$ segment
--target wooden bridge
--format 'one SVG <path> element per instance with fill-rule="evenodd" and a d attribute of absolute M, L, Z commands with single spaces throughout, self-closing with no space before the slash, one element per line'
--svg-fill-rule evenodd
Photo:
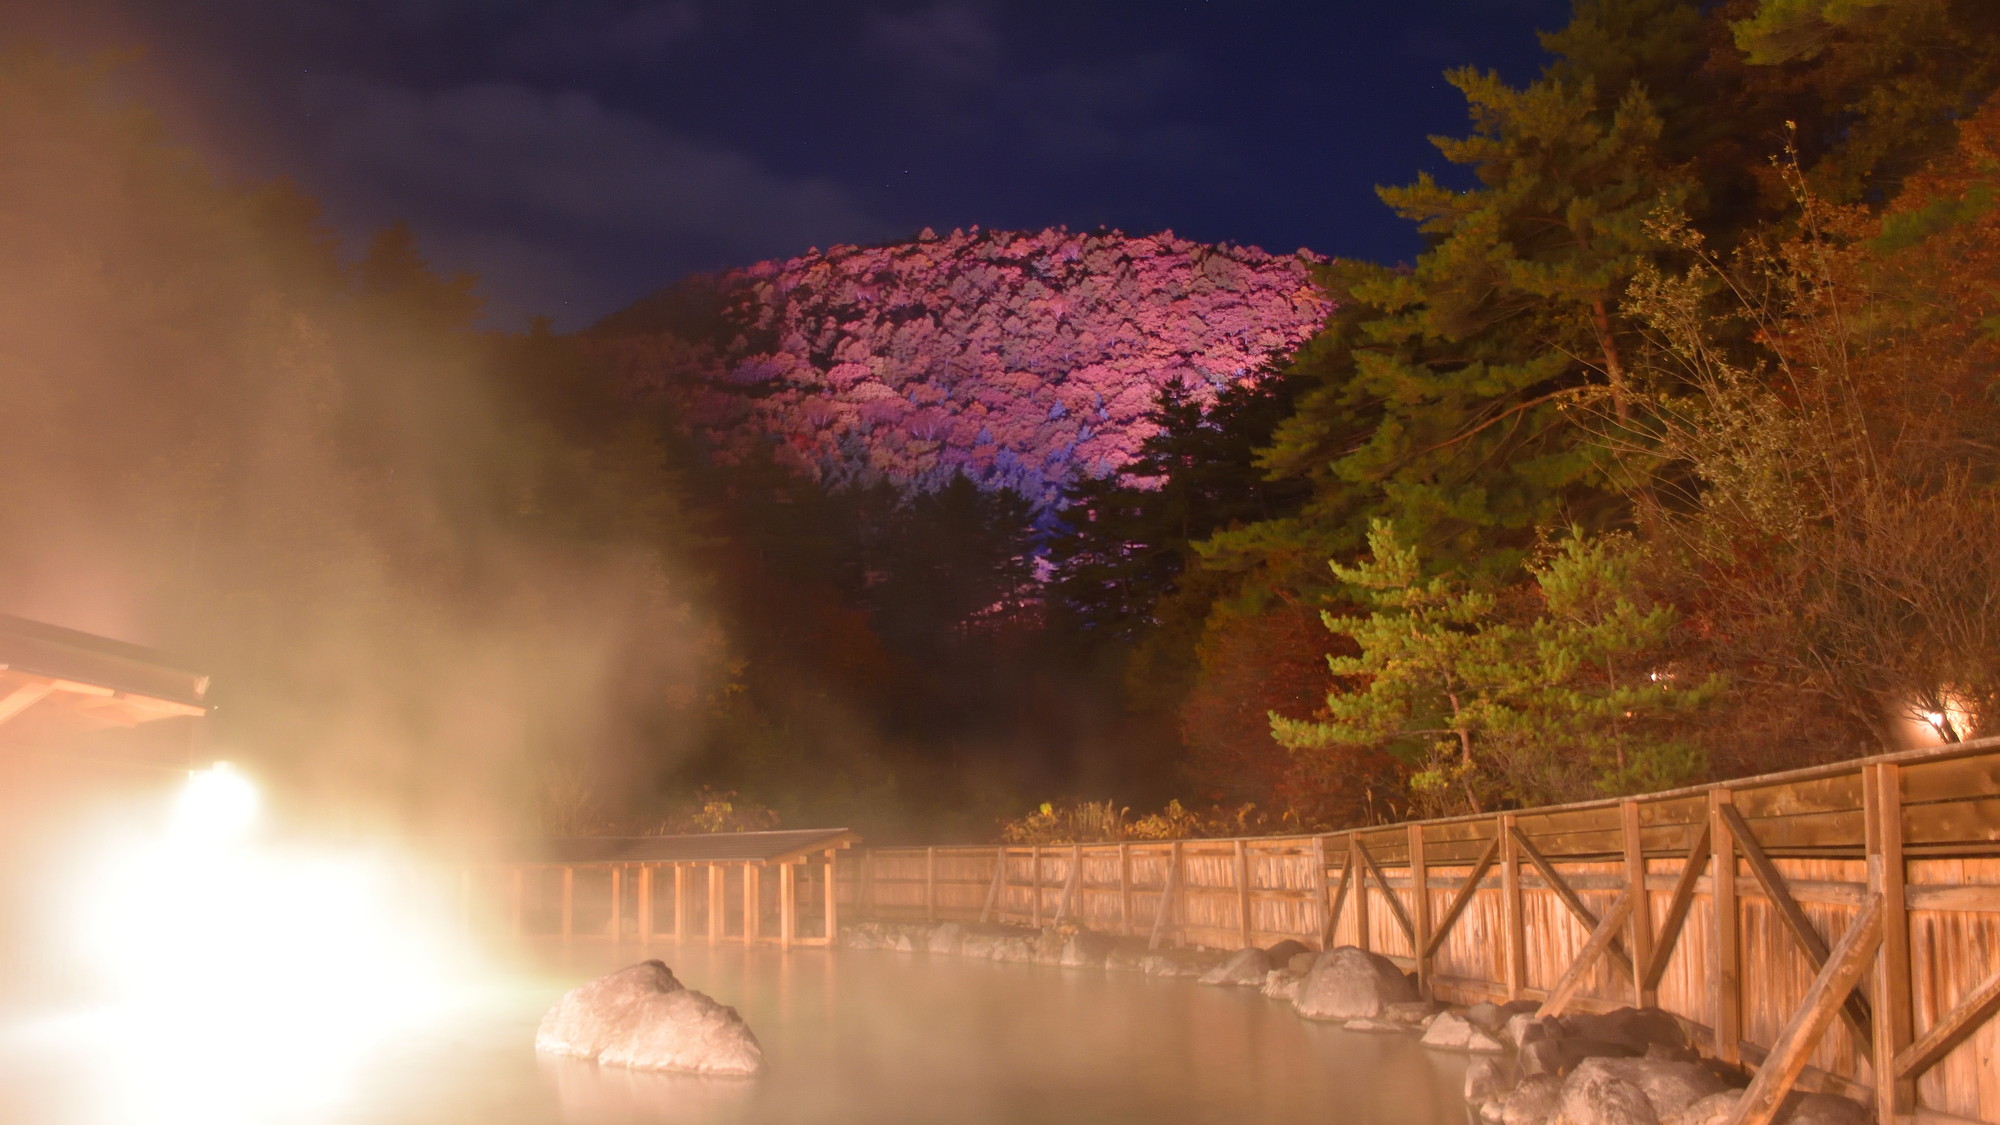
<path fill-rule="evenodd" d="M 2000 946 L 2000 738 L 1650 795 L 1305 836 L 1019 847 L 875 848 L 841 857 L 837 895 L 863 917 L 1063 924 L 1168 943 L 1235 948 L 1293 938 L 1321 948 L 1350 943 L 1382 953 L 1416 974 L 1427 994 L 1456 1001 L 1538 999 L 1546 1012 L 1655 1004 L 1685 1019 L 1708 1052 L 1756 1073 L 1739 1121 L 1762 1125 L 1793 1085 L 1844 1093 L 1875 1105 L 1879 1121 L 2000 1121 Z"/>

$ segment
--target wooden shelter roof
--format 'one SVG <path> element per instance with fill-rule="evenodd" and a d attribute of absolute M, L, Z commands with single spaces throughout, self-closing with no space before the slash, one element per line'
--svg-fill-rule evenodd
<path fill-rule="evenodd" d="M 861 840 L 858 834 L 846 828 L 820 828 L 672 836 L 559 838 L 547 841 L 536 858 L 540 862 L 568 864 L 618 863 L 735 862 L 772 863 L 796 859 L 832 848 L 845 848 Z"/>
<path fill-rule="evenodd" d="M 60 725 L 73 729 L 133 725 L 154 719 L 205 714 L 209 677 L 189 671 L 157 651 L 69 629 L 0 614 L 0 725 L 32 711 L 37 719 L 60 719 Z"/>

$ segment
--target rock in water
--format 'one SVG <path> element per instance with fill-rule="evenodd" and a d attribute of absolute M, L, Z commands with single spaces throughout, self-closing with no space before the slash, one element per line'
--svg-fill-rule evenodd
<path fill-rule="evenodd" d="M 1341 1020 L 1381 1017 L 1388 1005 L 1419 999 L 1407 977 L 1385 958 L 1349 945 L 1321 954 L 1301 984 L 1293 1006 L 1299 1015 L 1312 1019 Z"/>
<path fill-rule="evenodd" d="M 1599 1068 L 1580 1068 L 1563 1084 L 1557 1104 L 1557 1112 L 1550 1120 L 1550 1125 L 1659 1125 L 1659 1118 L 1642 1088 L 1606 1070 Z"/>
<path fill-rule="evenodd" d="M 1238 951 L 1227 960 L 1201 976 L 1200 983 L 1214 985 L 1261 986 L 1274 965 L 1264 950 L 1254 947 L 1249 947 Z"/>
<path fill-rule="evenodd" d="M 585 984 L 564 995 L 541 1020 L 535 1043 L 538 1052 L 595 1060 L 601 1064 L 717 1075 L 754 1075 L 763 1069 L 762 1046 L 735 1010 L 682 985 L 664 963 L 652 959 Z"/>

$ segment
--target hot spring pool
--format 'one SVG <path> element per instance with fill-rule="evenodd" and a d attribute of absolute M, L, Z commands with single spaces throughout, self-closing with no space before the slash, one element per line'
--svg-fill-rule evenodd
<path fill-rule="evenodd" d="M 448 1013 L 354 1057 L 314 1081 L 264 1080 L 226 1057 L 205 1057 L 162 1027 L 112 1052 L 74 1018 L 14 1013 L 0 1033 L 0 1121 L 22 1125 L 735 1125 L 1113 1124 L 1198 1125 L 1323 1122 L 1341 1125 L 1464 1125 L 1467 1110 L 1458 1095 L 1466 1060 L 1423 1050 L 1409 1037 L 1364 1034 L 1307 1022 L 1252 991 L 1118 973 L 879 952 L 775 951 L 664 944 L 647 950 L 580 945 L 568 953 L 552 951 L 500 984 L 476 990 Z M 668 962 L 684 982 L 740 1009 L 764 1045 L 770 1069 L 754 1080 L 707 1079 L 631 1072 L 534 1056 L 531 1036 L 542 1013 L 562 990 L 650 954 Z"/>

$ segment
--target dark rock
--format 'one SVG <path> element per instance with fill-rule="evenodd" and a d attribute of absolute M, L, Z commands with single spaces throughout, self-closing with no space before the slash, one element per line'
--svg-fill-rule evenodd
<path fill-rule="evenodd" d="M 1627 1007 L 1600 1014 L 1578 1013 L 1559 1017 L 1567 1036 L 1605 1041 L 1625 1046 L 1631 1055 L 1643 1055 L 1652 1044 L 1683 1048 L 1689 1044 L 1682 1026 L 1671 1014 L 1656 1008 L 1642 1009 Z"/>
<path fill-rule="evenodd" d="M 1742 1095 L 1741 1090 L 1730 1090 L 1711 1095 L 1694 1103 L 1682 1111 L 1665 1120 L 1662 1125 L 1726 1125 L 1733 1115 Z"/>
<path fill-rule="evenodd" d="M 1274 944 L 1264 950 L 1273 967 L 1285 967 L 1292 958 L 1303 953 L 1308 954 L 1315 952 L 1301 942 L 1291 939 L 1285 939 Z"/>
<path fill-rule="evenodd" d="M 1605 1057 L 1632 1057 L 1635 1053 L 1623 1045 L 1599 1040 L 1563 1036 L 1559 1038 L 1532 1038 L 1520 1048 L 1518 1058 L 1521 1071 L 1524 1075 L 1546 1074 L 1558 1077 L 1568 1075 L 1585 1059 Z"/>
<path fill-rule="evenodd" d="M 1417 1000 L 1386 1005 L 1383 1010 L 1383 1018 L 1419 1027 L 1427 1026 L 1436 1015 L 1449 1009 L 1449 1005 L 1439 1002 Z"/>
<path fill-rule="evenodd" d="M 1286 968 L 1298 974 L 1302 977 L 1309 972 L 1321 954 L 1309 950 L 1308 951 L 1296 954 L 1287 960 Z"/>
<path fill-rule="evenodd" d="M 1379 1017 L 1388 1005 L 1417 999 L 1417 993 L 1404 974 L 1384 957 L 1350 946 L 1345 946 L 1320 954 L 1302 983 L 1294 1007 L 1305 1018 L 1339 1020 Z"/>
<path fill-rule="evenodd" d="M 1059 965 L 1067 939 L 1064 933 L 1052 927 L 1041 929 L 1034 940 L 1035 944 L 1034 960 L 1038 963 L 1050 965 Z"/>
<path fill-rule="evenodd" d="M 1480 1114 L 1483 1120 L 1499 1125 L 1544 1125 L 1556 1110 L 1562 1086 L 1559 1080 L 1551 1076 L 1542 1075 L 1524 1078 L 1510 1091 L 1482 1107 Z"/>
<path fill-rule="evenodd" d="M 1063 947 L 1059 961 L 1061 965 L 1069 967 L 1104 967 L 1110 955 L 1116 944 L 1107 936 L 1089 931 L 1079 931 L 1070 937 Z"/>
<path fill-rule="evenodd" d="M 1261 948 L 1250 947 L 1238 951 L 1200 977 L 1200 983 L 1212 985 L 1245 986 L 1261 986 L 1266 976 L 1273 968 L 1273 962 Z"/>
<path fill-rule="evenodd" d="M 1658 1125 L 1659 1119 L 1645 1093 L 1639 1086 L 1603 1068 L 1581 1067 L 1563 1083 L 1551 1125 Z"/>
<path fill-rule="evenodd" d="M 1640 1058 L 1611 1058 L 1600 1057 L 1582 1060 L 1568 1081 L 1580 1081 L 1586 1074 L 1599 1073 L 1610 1074 L 1643 1090 L 1656 1116 L 1662 1119 L 1685 1110 L 1702 1099 L 1724 1091 L 1724 1085 L 1704 1068 L 1689 1062 Z"/>
<path fill-rule="evenodd" d="M 928 953 L 950 955 L 959 953 L 963 942 L 963 927 L 957 922 L 945 922 L 932 929 L 927 937 L 926 946 Z"/>
<path fill-rule="evenodd" d="M 1649 1045 L 1643 1057 L 1647 1059 L 1693 1063 L 1699 1063 L 1701 1059 L 1699 1052 L 1690 1046 L 1671 1046 L 1655 1043 Z"/>
<path fill-rule="evenodd" d="M 1872 1118 L 1868 1110 L 1857 1102 L 1841 1096 L 1827 1093 L 1809 1093 L 1788 1099 L 1775 1125 L 1868 1125 Z"/>
<path fill-rule="evenodd" d="M 686 989 L 663 963 L 652 959 L 589 982 L 565 994 L 542 1019 L 535 1038 L 536 1051 L 636 1069 L 668 1070 L 717 1075 L 754 1075 L 763 1069 L 762 1047 L 736 1011 L 699 992 Z"/>
<path fill-rule="evenodd" d="M 1479 1104 L 1492 1100 L 1506 1090 L 1504 1070 L 1498 1060 L 1490 1057 L 1475 1059 L 1467 1068 L 1463 1088 L 1463 1095 L 1468 1102 Z"/>

